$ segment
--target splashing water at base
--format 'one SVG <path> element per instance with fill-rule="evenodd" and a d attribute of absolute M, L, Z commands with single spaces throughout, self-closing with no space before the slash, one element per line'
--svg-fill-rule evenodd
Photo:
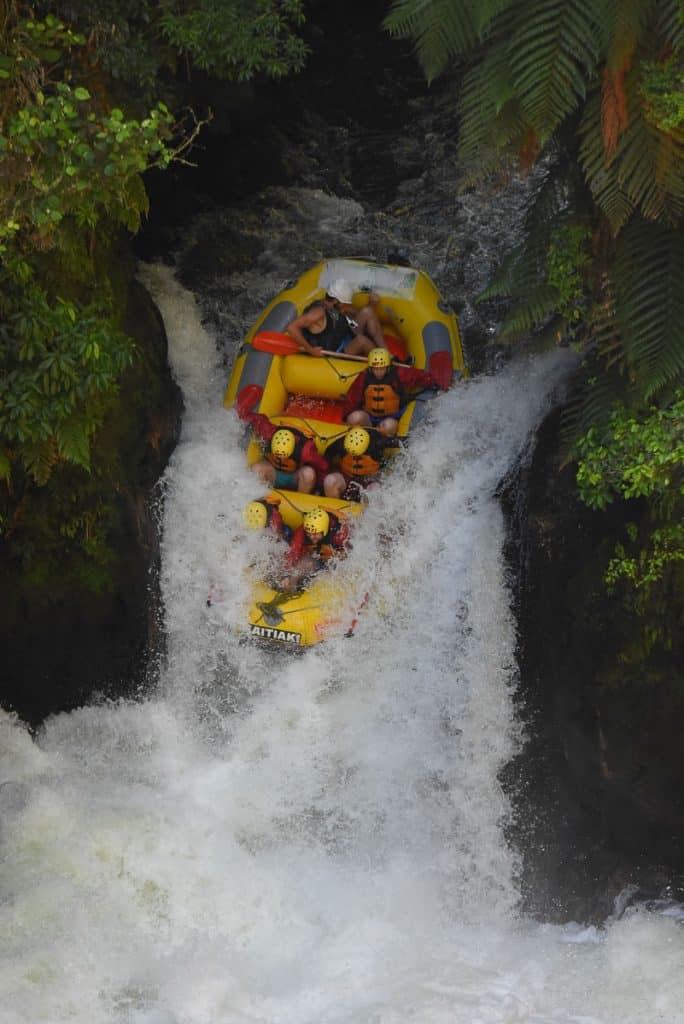
<path fill-rule="evenodd" d="M 239 444 L 242 427 L 220 404 L 224 377 L 191 297 L 160 269 L 147 276 L 166 319 L 173 368 L 183 387 L 187 409 L 182 438 L 166 477 L 163 581 L 169 648 L 167 670 L 154 699 L 86 708 L 50 719 L 35 742 L 9 715 L 1 720 L 2 873 L 0 991 L 3 1024 L 238 1024 L 250 1022 L 374 1024 L 676 1024 L 684 1019 L 684 938 L 679 920 L 640 910 L 597 928 L 546 926 L 518 916 L 515 857 L 501 834 L 509 808 L 496 776 L 521 743 L 512 707 L 515 638 L 502 552 L 503 518 L 492 493 L 521 452 L 567 371 L 567 355 L 514 364 L 498 375 L 470 382 L 432 401 L 430 427 L 414 438 L 361 519 L 350 557 L 336 570 L 368 604 L 352 641 L 340 635 L 294 659 L 237 642 L 249 563 L 263 556 L 258 538 L 241 530 L 241 508 L 255 493 Z M 206 609 L 210 589 L 219 599 Z"/>

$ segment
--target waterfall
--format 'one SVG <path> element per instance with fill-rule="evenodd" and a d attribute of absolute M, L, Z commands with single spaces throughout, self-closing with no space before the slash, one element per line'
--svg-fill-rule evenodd
<path fill-rule="evenodd" d="M 157 689 L 143 700 L 96 704 L 50 718 L 35 738 L 10 714 L 0 718 L 1 895 L 0 900 L 0 994 L 3 1024 L 409 1024 L 675 1024 L 684 1020 L 684 936 L 676 913 L 634 909 L 599 928 L 575 924 L 552 926 L 524 918 L 518 906 L 517 855 L 503 838 L 509 807 L 497 775 L 523 742 L 512 702 L 516 684 L 515 627 L 503 554 L 504 524 L 495 493 L 498 483 L 523 452 L 569 371 L 567 352 L 516 361 L 432 399 L 428 421 L 376 493 L 355 532 L 352 553 L 338 569 L 351 591 L 370 594 L 354 638 L 337 637 L 295 657 L 242 643 L 239 632 L 250 564 L 278 555 L 259 536 L 243 534 L 240 510 L 255 492 L 240 446 L 242 426 L 220 403 L 226 375 L 204 307 L 166 268 L 147 268 L 144 275 L 166 320 L 172 368 L 185 394 L 183 435 L 164 479 L 163 584 L 168 653 Z M 225 318 L 253 315 L 232 305 Z"/>

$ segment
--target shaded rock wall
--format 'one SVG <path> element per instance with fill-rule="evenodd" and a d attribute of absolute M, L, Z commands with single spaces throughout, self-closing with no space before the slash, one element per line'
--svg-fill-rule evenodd
<path fill-rule="evenodd" d="M 517 819 L 511 838 L 526 851 L 522 883 L 529 909 L 549 917 L 586 919 L 588 913 L 610 913 L 613 898 L 628 882 L 658 891 L 660 877 L 672 879 L 684 870 L 684 791 L 680 783 L 684 769 L 684 747 L 678 739 L 684 719 L 684 684 L 677 652 L 670 652 L 664 666 L 662 654 L 628 666 L 622 664 L 625 634 L 636 626 L 619 601 L 606 594 L 601 575 L 632 511 L 617 503 L 605 513 L 592 512 L 577 499 L 574 467 L 559 468 L 559 411 L 543 423 L 532 460 L 506 483 L 504 499 L 510 526 L 508 557 L 515 575 L 521 676 L 520 713 L 530 737 L 523 755 L 506 770 L 505 781 L 514 798 Z"/>
<path fill-rule="evenodd" d="M 2 552 L 2 581 L 0 585 L 3 613 L 0 632 L 4 660 L 0 676 L 0 703 L 34 725 L 51 712 L 73 708 L 98 693 L 108 697 L 129 694 L 141 688 L 149 679 L 160 644 L 157 573 L 159 554 L 159 534 L 155 511 L 154 491 L 178 436 L 183 401 L 168 369 L 166 336 L 159 313 L 142 285 L 133 279 L 127 283 L 123 328 L 138 341 L 138 358 L 123 378 L 119 405 L 105 423 L 98 439 L 99 457 L 93 464 L 108 467 L 96 485 L 108 511 L 110 560 L 106 567 L 107 583 L 101 587 L 79 586 L 69 568 L 69 543 L 64 543 L 64 566 L 53 566 L 47 578 L 36 579 L 12 561 L 10 551 Z M 71 485 L 78 488 L 77 474 Z"/>

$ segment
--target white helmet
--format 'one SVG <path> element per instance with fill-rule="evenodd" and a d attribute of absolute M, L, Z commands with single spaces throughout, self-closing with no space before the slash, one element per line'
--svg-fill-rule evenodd
<path fill-rule="evenodd" d="M 327 294 L 345 304 L 351 304 L 354 292 L 352 286 L 346 281 L 340 278 L 332 282 L 327 289 Z"/>

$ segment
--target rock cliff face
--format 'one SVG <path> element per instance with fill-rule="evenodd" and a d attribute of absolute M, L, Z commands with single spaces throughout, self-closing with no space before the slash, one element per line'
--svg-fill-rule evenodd
<path fill-rule="evenodd" d="M 625 506 L 610 507 L 608 514 L 592 512 L 577 499 L 573 467 L 559 468 L 559 412 L 554 413 L 542 425 L 533 459 L 507 484 L 504 497 L 510 524 L 509 556 L 517 581 L 516 597 L 520 635 L 520 711 L 531 738 L 522 756 L 505 774 L 517 807 L 516 837 L 527 850 L 522 887 L 531 909 L 549 916 L 585 918 L 588 906 L 610 912 L 612 898 L 630 881 L 655 894 L 662 884 L 657 864 L 663 864 L 663 876 L 672 879 L 684 870 L 684 792 L 680 783 L 684 769 L 684 747 L 679 738 L 684 717 L 684 687 L 677 652 L 629 664 L 624 661 L 625 635 L 636 626 L 622 605 L 606 594 L 601 575 L 627 518 Z"/>
<path fill-rule="evenodd" d="M 1 634 L 3 661 L 0 703 L 34 725 L 51 712 L 69 709 L 96 695 L 117 696 L 139 690 L 149 678 L 160 644 L 157 577 L 159 541 L 153 492 L 176 443 L 182 408 L 181 395 L 168 369 L 166 337 L 160 315 L 144 288 L 134 279 L 129 283 L 123 327 L 138 342 L 138 358 L 124 376 L 118 406 L 105 423 L 98 443 L 106 449 L 106 470 L 97 481 L 98 498 L 106 508 L 111 552 L 105 586 L 79 586 L 72 571 L 67 571 L 68 545 L 64 545 L 65 566 L 53 565 L 49 574 L 33 578 L 14 563 L 8 551 L 3 552 L 0 591 L 3 607 Z"/>

